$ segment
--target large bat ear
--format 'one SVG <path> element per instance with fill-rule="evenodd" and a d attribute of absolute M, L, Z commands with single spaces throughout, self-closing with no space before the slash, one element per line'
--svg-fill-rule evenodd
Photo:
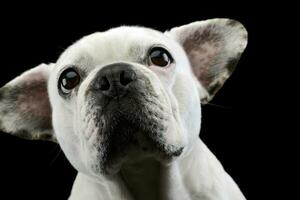
<path fill-rule="evenodd" d="M 206 103 L 211 100 L 218 90 L 219 90 L 226 80 L 232 73 L 239 59 L 247 44 L 247 32 L 244 26 L 240 22 L 229 19 L 210 19 L 212 20 L 201 21 L 192 23 L 171 29 L 167 34 L 181 44 L 189 59 L 193 72 L 200 82 L 199 89 L 201 100 L 202 103 Z"/>
<path fill-rule="evenodd" d="M 52 113 L 48 96 L 47 85 L 49 76 L 54 64 L 42 64 L 25 72 L 8 83 L 1 88 L 0 89 L 0 130 L 7 133 L 10 133 L 17 136 L 28 139 L 36 139 L 56 141 L 52 128 L 51 113 Z"/>

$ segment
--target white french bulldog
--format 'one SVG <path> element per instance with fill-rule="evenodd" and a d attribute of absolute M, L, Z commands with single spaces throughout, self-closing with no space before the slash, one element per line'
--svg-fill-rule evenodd
<path fill-rule="evenodd" d="M 120 27 L 88 35 L 72 45 L 63 53 L 55 64 L 42 64 L 27 71 L 4 86 L 0 90 L 0 130 L 25 138 L 57 141 L 71 163 L 78 171 L 69 200 L 110 200 L 115 199 L 134 200 L 241 200 L 245 198 L 236 184 L 223 168 L 216 158 L 199 138 L 201 115 L 201 104 L 209 102 L 233 71 L 247 43 L 247 32 L 241 23 L 228 19 L 213 19 L 194 23 L 174 28 L 164 33 L 143 27 Z"/>

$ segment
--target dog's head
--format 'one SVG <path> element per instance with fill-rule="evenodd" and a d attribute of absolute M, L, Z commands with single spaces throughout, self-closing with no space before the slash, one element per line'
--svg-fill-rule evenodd
<path fill-rule="evenodd" d="M 162 163 L 168 163 L 188 152 L 198 136 L 200 129 L 201 110 L 200 103 L 206 103 L 212 98 L 232 72 L 246 46 L 247 40 L 247 33 L 244 27 L 237 21 L 225 19 L 215 19 L 193 23 L 172 29 L 164 33 L 147 28 L 126 26 L 88 35 L 69 47 L 60 57 L 55 64 L 43 64 L 29 70 L 5 85 L 0 90 L 0 129 L 25 138 L 58 141 L 69 160 L 80 171 L 95 175 L 100 173 L 111 174 L 118 172 L 124 162 L 133 162 L 150 157 L 156 159 Z"/>

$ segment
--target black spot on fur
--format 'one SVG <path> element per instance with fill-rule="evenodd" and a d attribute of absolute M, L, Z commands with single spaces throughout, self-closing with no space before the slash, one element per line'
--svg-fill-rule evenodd
<path fill-rule="evenodd" d="M 4 94 L 3 95 L 3 90 L 4 89 L 0 88 L 0 103 L 2 101 Z"/>
<path fill-rule="evenodd" d="M 210 88 L 209 86 L 208 90 L 211 96 L 215 95 L 220 88 L 222 87 L 223 83 L 218 82 L 212 85 L 210 85 Z"/>
<path fill-rule="evenodd" d="M 232 71 L 233 72 L 239 60 L 239 57 L 241 56 L 237 56 L 237 57 L 231 59 L 227 62 L 227 66 L 226 67 L 231 75 Z"/>
<path fill-rule="evenodd" d="M 236 20 L 232 20 L 230 19 L 227 21 L 227 25 L 231 26 L 235 26 L 239 24 L 240 23 Z"/>
<path fill-rule="evenodd" d="M 1 88 L 0 89 L 0 102 L 2 102 L 8 98 L 10 98 L 11 95 L 10 94 L 13 90 L 14 89 L 10 86 L 7 85 Z"/>
<path fill-rule="evenodd" d="M 175 156 L 176 157 L 180 156 L 183 151 L 184 148 L 182 147 L 177 150 L 173 152 L 171 152 L 171 156 Z"/>
<path fill-rule="evenodd" d="M 41 133 L 39 139 L 40 140 L 50 141 L 57 142 L 57 141 L 53 134 L 55 134 L 51 131 L 53 130 L 49 130 L 49 131 L 46 132 L 48 133 Z"/>
<path fill-rule="evenodd" d="M 214 46 L 219 44 L 218 43 L 222 40 L 222 36 L 218 33 L 214 31 L 213 32 L 214 25 L 208 25 L 205 29 L 201 29 L 192 34 L 183 42 L 183 46 L 185 50 L 188 54 L 189 56 L 189 52 L 195 49 L 199 49 L 203 51 L 205 51 L 205 49 L 201 49 L 201 45 L 202 45 L 205 43 L 209 43 Z"/>
<path fill-rule="evenodd" d="M 19 131 L 15 134 L 15 135 L 24 139 L 32 139 L 32 134 L 25 130 L 21 130 Z"/>

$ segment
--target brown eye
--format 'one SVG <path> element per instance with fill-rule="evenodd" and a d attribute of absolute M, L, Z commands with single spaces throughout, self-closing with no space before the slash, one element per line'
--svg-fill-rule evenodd
<path fill-rule="evenodd" d="M 163 48 L 159 47 L 152 48 L 149 54 L 149 58 L 151 66 L 152 65 L 160 66 L 161 67 L 165 67 L 169 65 L 172 61 L 172 57 L 170 55 L 168 51 Z"/>
<path fill-rule="evenodd" d="M 60 91 L 64 94 L 69 94 L 71 91 L 73 89 L 79 84 L 80 80 L 80 76 L 77 71 L 76 72 L 73 68 L 69 68 L 67 69 L 61 73 L 59 80 L 59 87 Z"/>

